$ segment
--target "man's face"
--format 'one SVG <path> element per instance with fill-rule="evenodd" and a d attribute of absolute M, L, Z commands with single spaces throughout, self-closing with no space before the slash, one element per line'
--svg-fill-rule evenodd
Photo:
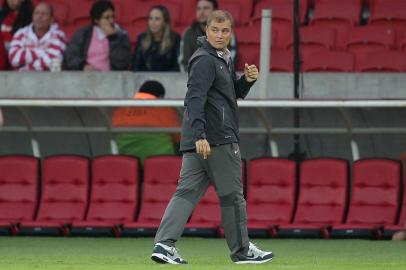
<path fill-rule="evenodd" d="M 213 47 L 218 50 L 224 50 L 228 45 L 230 41 L 232 33 L 232 28 L 231 23 L 228 19 L 223 22 L 217 22 L 214 20 L 212 21 L 211 21 L 210 25 L 206 26 L 206 34 L 208 41 L 211 45 Z"/>
<path fill-rule="evenodd" d="M 209 15 L 210 15 L 213 10 L 213 6 L 211 2 L 204 0 L 202 0 L 197 2 L 196 11 L 196 20 L 201 24 L 205 24 Z"/>
<path fill-rule="evenodd" d="M 115 21 L 115 12 L 111 9 L 107 9 L 107 10 L 103 12 L 100 18 L 95 20 L 96 25 L 100 26 L 104 23 L 108 23 L 109 24 L 113 27 L 114 27 Z"/>
<path fill-rule="evenodd" d="M 53 19 L 50 8 L 47 4 L 38 4 L 34 11 L 33 16 L 33 24 L 35 29 L 38 30 L 43 30 L 47 31 L 52 23 Z"/>

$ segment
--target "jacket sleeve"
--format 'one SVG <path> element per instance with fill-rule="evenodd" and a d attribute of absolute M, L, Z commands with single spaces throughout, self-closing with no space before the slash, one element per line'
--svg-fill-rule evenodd
<path fill-rule="evenodd" d="M 66 50 L 65 55 L 65 60 L 66 68 L 70 70 L 83 70 L 84 67 L 86 63 L 86 61 L 85 57 L 86 53 L 84 53 L 85 47 L 85 40 L 83 28 L 74 34 Z"/>
<path fill-rule="evenodd" d="M 185 104 L 187 108 L 188 118 L 194 134 L 194 140 L 197 141 L 198 139 L 206 137 L 205 130 L 206 121 L 205 112 L 205 106 L 207 99 L 207 94 L 215 78 L 215 68 L 214 63 L 210 60 L 210 56 L 201 56 L 193 60 L 189 69 L 189 76 L 187 84 L 188 89 L 185 100 Z"/>
<path fill-rule="evenodd" d="M 242 75 L 238 80 L 234 80 L 234 86 L 237 99 L 238 98 L 244 99 L 247 95 L 249 93 L 250 89 L 255 82 L 256 81 L 249 83 L 251 82 L 247 82 L 245 78 L 245 75 Z M 236 74 L 235 77 L 236 79 Z"/>
<path fill-rule="evenodd" d="M 131 59 L 131 46 L 130 41 L 127 34 L 121 32 L 116 34 L 115 34 L 108 37 L 109 42 L 110 64 L 112 70 L 128 70 Z"/>

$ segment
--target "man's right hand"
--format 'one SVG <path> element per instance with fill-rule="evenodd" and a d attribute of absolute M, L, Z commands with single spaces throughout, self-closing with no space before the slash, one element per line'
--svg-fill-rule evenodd
<path fill-rule="evenodd" d="M 85 71 L 95 71 L 96 70 L 92 65 L 86 64 L 83 69 Z"/>
<path fill-rule="evenodd" d="M 207 159 L 211 152 L 210 146 L 207 140 L 205 139 L 201 139 L 195 142 L 196 149 L 196 153 L 202 155 L 204 159 Z"/>

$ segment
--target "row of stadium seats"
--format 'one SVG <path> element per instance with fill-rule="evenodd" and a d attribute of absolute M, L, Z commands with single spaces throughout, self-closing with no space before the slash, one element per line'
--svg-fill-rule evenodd
<path fill-rule="evenodd" d="M 300 8 L 300 22 L 303 24 L 307 23 L 314 24 L 321 22 L 330 21 L 352 25 L 361 24 L 361 19 L 364 18 L 371 24 L 385 22 L 402 21 L 406 21 L 405 2 L 400 0 L 299 0 Z M 145 23 L 147 19 L 149 9 L 153 6 L 159 4 L 163 4 L 167 7 L 171 14 L 172 20 L 175 27 L 181 25 L 187 26 L 193 21 L 195 10 L 195 1 L 173 0 L 112 0 L 116 8 L 118 22 L 124 25 L 137 24 L 141 22 Z M 248 25 L 257 25 L 261 16 L 262 9 L 269 8 L 273 9 L 273 16 L 277 21 L 293 22 L 293 0 L 219 0 L 219 8 L 227 10 L 233 15 L 237 26 Z M 72 24 L 81 25 L 84 21 L 89 20 L 88 15 L 91 5 L 94 0 L 45 0 L 53 4 L 58 22 L 62 24 Z M 34 0 L 35 4 L 41 0 Z"/>
<path fill-rule="evenodd" d="M 87 157 L 66 155 L 46 157 L 40 167 L 38 159 L 27 156 L 12 155 L 0 157 L 0 235 L 104 235 L 127 236 L 151 236 L 155 233 L 166 206 L 176 188 L 181 164 L 181 156 L 157 156 L 146 159 L 141 176 L 138 159 L 126 156 L 101 156 L 89 161 Z M 306 160 L 297 166 L 296 162 L 287 159 L 261 158 L 252 160 L 248 164 L 248 182 L 245 181 L 245 162 L 242 173 L 246 190 L 249 234 L 255 237 L 359 237 L 374 238 L 389 237 L 406 222 L 406 199 L 402 200 L 402 191 L 406 197 L 406 185 L 402 185 L 400 162 L 386 159 L 369 159 L 353 162 L 351 179 L 348 162 L 340 159 L 324 158 Z M 193 213 L 184 231 L 184 235 L 222 236 L 219 201 L 213 187 L 210 187 Z"/>
<path fill-rule="evenodd" d="M 307 72 L 406 72 L 405 60 L 406 56 L 406 1 L 400 0 L 300 0 L 301 46 L 302 71 Z M 293 72 L 293 66 L 293 0 L 219 0 L 219 7 L 231 12 L 236 21 L 236 35 L 239 49 L 237 65 L 237 70 L 243 70 L 244 63 L 253 63 L 259 65 L 260 24 L 261 10 L 265 8 L 272 8 L 273 12 L 272 31 L 272 55 L 270 71 L 281 72 Z M 119 23 L 128 32 L 132 45 L 135 46 L 138 35 L 146 30 L 149 9 L 153 6 L 159 4 L 165 5 L 171 13 L 173 29 L 181 35 L 194 19 L 195 1 L 170 0 L 166 1 L 158 0 L 112 0 L 116 7 L 116 16 Z M 61 26 L 69 39 L 81 27 L 90 23 L 89 11 L 94 0 L 46 0 L 54 6 L 56 20 Z"/>
<path fill-rule="evenodd" d="M 301 65 L 303 72 L 406 72 L 406 53 L 395 51 L 382 50 L 356 55 L 342 51 L 333 51 L 322 50 L 302 55 Z M 276 72 L 293 72 L 293 54 L 292 50 L 273 50 L 271 53 L 270 66 L 270 70 Z M 249 50 L 241 54 L 239 60 L 238 70 L 242 70 L 243 67 L 241 63 L 251 63 L 259 65 L 259 52 L 254 50 Z"/>

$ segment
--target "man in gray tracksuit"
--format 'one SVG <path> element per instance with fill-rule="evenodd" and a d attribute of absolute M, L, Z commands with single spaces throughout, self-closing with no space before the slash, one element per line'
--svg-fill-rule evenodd
<path fill-rule="evenodd" d="M 263 263 L 271 260 L 273 256 L 272 252 L 266 252 L 259 250 L 256 246 L 249 242 L 247 228 L 246 202 L 243 196 L 243 190 L 241 178 L 241 158 L 238 144 L 239 140 L 238 121 L 238 108 L 236 99 L 245 97 L 258 76 L 258 69 L 253 65 L 245 64 L 244 75 L 237 79 L 229 52 L 227 48 L 233 29 L 233 21 L 231 15 L 227 12 L 219 10 L 213 12 L 208 19 L 206 29 L 206 37 L 199 38 L 200 48 L 194 53 L 189 61 L 187 91 L 185 102 L 185 111 L 182 126 L 181 150 L 183 154 L 182 168 L 177 189 L 168 205 L 155 238 L 155 246 L 151 258 L 158 263 L 182 264 L 186 263 L 179 254 L 174 244 L 181 236 L 185 225 L 194 208 L 206 191 L 209 185 L 213 184 L 220 200 L 222 221 L 226 239 L 231 252 L 231 259 L 236 263 Z"/>

